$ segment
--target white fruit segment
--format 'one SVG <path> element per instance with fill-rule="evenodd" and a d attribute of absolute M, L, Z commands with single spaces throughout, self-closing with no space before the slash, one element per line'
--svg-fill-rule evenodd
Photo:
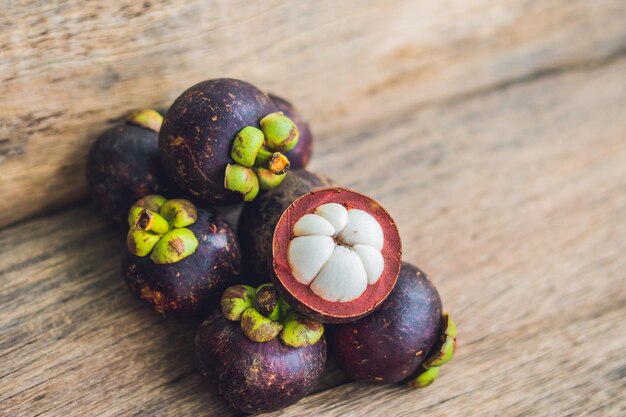
<path fill-rule="evenodd" d="M 365 211 L 357 209 L 346 209 L 342 204 L 328 203 L 320 206 L 315 210 L 315 214 L 305 214 L 294 224 L 292 232 L 294 237 L 288 245 L 288 261 L 294 277 L 302 284 L 309 285 L 313 292 L 326 300 L 334 302 L 347 302 L 357 299 L 364 293 L 368 286 L 376 283 L 384 271 L 384 259 L 381 253 L 384 242 L 384 235 L 381 227 L 374 217 Z"/>
<path fill-rule="evenodd" d="M 367 275 L 368 284 L 375 284 L 382 273 L 384 268 L 384 261 L 381 252 L 372 246 L 360 244 L 353 245 L 353 250 L 358 254 L 362 262 Z"/>
<path fill-rule="evenodd" d="M 310 286 L 311 290 L 319 296 L 329 301 L 335 301 L 344 302 L 351 301 L 357 298 L 366 290 L 367 284 L 367 274 L 359 257 L 352 249 L 338 245 L 335 247 L 332 255 Z"/>
<path fill-rule="evenodd" d="M 340 232 L 339 238 L 346 244 L 351 246 L 357 244 L 366 244 L 382 251 L 383 243 L 383 233 L 381 227 L 373 216 L 362 210 L 353 209 L 348 211 L 348 222 L 345 228 Z"/>
<path fill-rule="evenodd" d="M 320 216 L 324 218 L 331 223 L 337 233 L 342 231 L 346 225 L 348 220 L 348 212 L 344 206 L 340 204 L 336 203 L 328 203 L 318 207 L 315 212 Z"/>
<path fill-rule="evenodd" d="M 332 236 L 335 234 L 335 230 L 332 224 L 328 222 L 325 218 L 315 214 L 307 214 L 300 218 L 295 224 L 293 230 L 294 236 L 320 235 L 327 236 Z"/>
<path fill-rule="evenodd" d="M 297 237 L 290 242 L 288 250 L 288 261 L 292 269 L 292 273 L 297 280 L 303 284 L 308 285 L 315 278 L 331 256 L 335 247 L 335 243 L 331 237 L 325 236 L 304 236 Z"/>

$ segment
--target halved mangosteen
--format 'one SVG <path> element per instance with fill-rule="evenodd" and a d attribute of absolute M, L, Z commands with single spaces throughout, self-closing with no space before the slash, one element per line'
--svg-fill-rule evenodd
<path fill-rule="evenodd" d="M 284 181 L 280 186 L 260 195 L 252 202 L 244 205 L 239 219 L 238 230 L 239 243 L 241 244 L 244 274 L 256 283 L 266 278 L 271 268 L 272 256 L 272 241 L 276 224 L 287 207 L 298 198 L 312 191 L 336 185 L 332 180 L 321 175 L 304 170 L 296 170 L 289 173 Z"/>
<path fill-rule="evenodd" d="M 309 193 L 296 200 L 284 211 L 277 224 L 272 241 L 273 255 L 273 279 L 285 299 L 300 313 L 327 323 L 343 323 L 353 321 L 374 311 L 387 297 L 395 285 L 401 265 L 401 241 L 396 225 L 385 209 L 372 199 L 354 191 L 336 187 Z"/>

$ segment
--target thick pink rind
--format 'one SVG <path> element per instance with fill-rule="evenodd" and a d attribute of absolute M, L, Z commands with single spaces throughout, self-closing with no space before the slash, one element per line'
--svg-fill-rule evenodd
<path fill-rule="evenodd" d="M 401 240 L 395 223 L 386 210 L 372 199 L 360 193 L 339 187 L 332 187 L 309 193 L 294 201 L 285 211 L 279 220 L 274 232 L 273 243 L 273 269 L 272 279 L 284 298 L 300 313 L 326 323 L 347 323 L 365 316 L 375 310 L 387 297 L 395 286 L 401 266 Z M 293 237 L 291 232 L 296 221 L 306 214 L 313 213 L 318 206 L 331 202 L 343 204 L 348 209 L 354 208 L 363 210 L 374 216 L 383 229 L 384 239 L 382 254 L 385 261 L 385 267 L 381 277 L 375 285 L 368 285 L 367 290 L 357 299 L 346 303 L 328 301 L 318 296 L 306 285 L 299 283 L 292 274 L 287 255 L 289 243 Z"/>

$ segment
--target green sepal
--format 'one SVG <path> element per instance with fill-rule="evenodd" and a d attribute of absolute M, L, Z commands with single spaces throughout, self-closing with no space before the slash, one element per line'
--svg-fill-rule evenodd
<path fill-rule="evenodd" d="M 173 227 L 180 228 L 189 226 L 197 221 L 197 211 L 195 205 L 189 201 L 184 199 L 171 199 L 164 203 L 160 209 L 160 215 L 164 217 Z"/>
<path fill-rule="evenodd" d="M 308 345 L 312 345 L 318 342 L 324 334 L 324 327 L 322 323 L 298 314 L 294 311 L 292 311 L 287 314 L 283 324 L 283 328 L 279 335 L 280 339 L 285 345 L 297 348 Z"/>
<path fill-rule="evenodd" d="M 267 147 L 273 150 L 281 152 L 287 152 L 291 150 L 297 145 L 299 138 L 299 132 L 295 123 L 281 112 L 276 112 L 268 115 L 261 119 L 260 123 L 261 129 L 265 137 L 265 142 Z"/>
<path fill-rule="evenodd" d="M 185 228 L 175 228 L 163 235 L 152 251 L 150 255 L 151 260 L 157 264 L 169 264 L 177 262 L 193 254 L 198 246 L 199 242 L 193 232 Z"/>
<path fill-rule="evenodd" d="M 160 235 L 155 235 L 141 230 L 134 226 L 130 228 L 130 229 L 127 235 L 127 246 L 130 252 L 137 256 L 142 257 L 147 256 L 157 244 L 160 239 Z"/>
<path fill-rule="evenodd" d="M 235 137 L 231 150 L 231 158 L 238 163 L 246 167 L 252 167 L 255 161 L 258 152 L 265 140 L 263 132 L 257 128 L 252 126 L 246 126 Z"/>
<path fill-rule="evenodd" d="M 439 367 L 430 367 L 432 368 L 426 369 L 415 378 L 408 382 L 408 385 L 413 388 L 423 388 L 431 385 L 438 376 L 439 372 Z"/>
<path fill-rule="evenodd" d="M 255 168 L 254 171 L 258 178 L 260 190 L 270 190 L 277 187 L 282 183 L 286 176 L 286 174 L 277 175 L 266 169 L 262 168 Z"/>
<path fill-rule="evenodd" d="M 225 171 L 225 175 L 224 186 L 225 188 L 243 195 L 243 201 L 248 202 L 254 200 L 259 191 L 259 183 L 256 175 L 252 169 L 238 164 L 228 164 Z"/>
<path fill-rule="evenodd" d="M 255 302 L 256 290 L 252 287 L 245 285 L 236 285 L 226 289 L 221 298 L 221 308 L 224 315 L 228 320 L 235 321 L 239 321 L 244 311 L 255 306 Z"/>
<path fill-rule="evenodd" d="M 128 117 L 127 122 L 153 131 L 157 133 L 159 132 L 163 121 L 163 117 L 160 113 L 155 110 L 151 109 L 146 109 L 144 110 L 139 110 L 134 112 Z"/>
<path fill-rule="evenodd" d="M 247 308 L 241 316 L 241 328 L 244 333 L 251 341 L 258 342 L 266 342 L 275 338 L 283 328 L 282 324 L 274 321 L 264 316 L 253 308 Z"/>
<path fill-rule="evenodd" d="M 167 220 L 157 213 L 147 209 L 142 209 L 139 211 L 135 220 L 134 226 L 143 231 L 148 232 L 159 235 L 165 234 L 166 232 L 170 230 L 170 225 Z"/>
<path fill-rule="evenodd" d="M 128 223 L 129 227 L 134 226 L 137 218 L 142 209 L 146 209 L 156 213 L 158 213 L 163 204 L 168 200 L 161 195 L 153 194 L 144 197 L 135 202 L 129 211 L 128 218 Z"/>

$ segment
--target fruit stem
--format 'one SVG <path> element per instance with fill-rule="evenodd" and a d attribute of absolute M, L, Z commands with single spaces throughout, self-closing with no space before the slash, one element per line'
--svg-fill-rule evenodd
<path fill-rule="evenodd" d="M 273 152 L 265 147 L 261 147 L 258 152 L 254 163 L 254 167 L 267 169 L 274 174 L 279 175 L 286 173 L 289 169 L 290 163 L 287 157 L 283 154 L 279 152 Z"/>

